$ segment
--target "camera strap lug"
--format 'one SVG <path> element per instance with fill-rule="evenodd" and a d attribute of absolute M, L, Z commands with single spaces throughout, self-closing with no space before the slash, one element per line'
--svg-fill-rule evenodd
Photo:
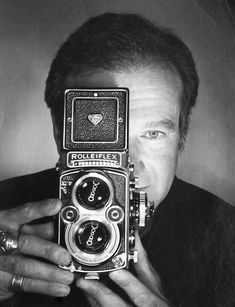
<path fill-rule="evenodd" d="M 130 251 L 129 257 L 129 261 L 133 261 L 135 263 L 139 262 L 138 261 L 138 251 L 134 250 L 135 251 Z"/>

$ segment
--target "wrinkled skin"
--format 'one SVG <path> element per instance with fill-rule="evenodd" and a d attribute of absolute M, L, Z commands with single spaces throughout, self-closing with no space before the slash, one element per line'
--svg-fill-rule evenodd
<path fill-rule="evenodd" d="M 134 266 L 136 272 L 136 276 L 132 275 L 129 271 L 123 270 L 115 271 L 109 274 L 109 277 L 127 293 L 130 299 L 136 306 L 140 307 L 144 306 L 151 307 L 166 307 L 170 306 L 167 300 L 164 296 L 161 286 L 161 282 L 159 276 L 151 265 L 148 259 L 139 237 L 137 235 L 136 242 L 136 249 L 138 252 L 138 262 Z M 93 280 L 86 280 L 82 278 L 78 278 L 76 284 L 80 288 L 85 292 L 86 296 L 92 307 L 109 307 L 111 301 L 113 306 L 123 307 L 132 306 L 100 282 Z"/>
<path fill-rule="evenodd" d="M 0 256 L 0 301 L 4 300 L 14 295 L 11 289 L 11 284 L 13 275 L 19 275 L 24 277 L 23 286 L 23 291 L 28 292 L 35 292 L 48 295 L 60 297 L 66 296 L 70 290 L 69 284 L 71 284 L 74 277 L 72 273 L 59 268 L 57 264 L 64 265 L 68 265 L 71 260 L 71 256 L 65 249 L 50 241 L 54 236 L 53 226 L 52 223 L 30 226 L 26 224 L 34 220 L 47 216 L 55 215 L 61 209 L 61 201 L 51 199 L 40 202 L 29 203 L 14 209 L 0 211 L 0 230 L 9 231 L 17 236 L 20 229 L 21 233 L 18 240 L 18 245 L 19 253 L 15 255 L 10 255 Z M 51 263 L 45 263 L 44 259 L 49 260 Z M 32 258 L 38 256 L 37 260 Z"/>

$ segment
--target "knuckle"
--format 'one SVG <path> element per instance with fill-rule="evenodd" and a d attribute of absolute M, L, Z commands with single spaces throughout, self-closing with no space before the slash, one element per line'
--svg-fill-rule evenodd
<path fill-rule="evenodd" d="M 28 218 L 31 214 L 31 212 L 33 207 L 33 203 L 31 202 L 24 204 L 21 208 L 21 210 L 22 216 L 27 216 Z"/>
<path fill-rule="evenodd" d="M 17 262 L 17 258 L 13 256 L 7 256 L 5 260 L 4 266 L 8 271 L 12 272 L 16 272 L 17 266 L 18 265 Z"/>
<path fill-rule="evenodd" d="M 150 300 L 148 299 L 150 298 L 148 298 L 142 293 L 136 293 L 135 298 L 135 302 L 136 302 L 140 305 L 142 306 L 143 305 L 146 303 L 146 299 Z"/>
<path fill-rule="evenodd" d="M 146 293 L 145 291 L 140 291 L 142 292 L 136 292 L 134 301 L 135 303 L 136 304 L 142 306 L 155 307 L 159 304 L 156 304 L 159 302 L 156 297 L 156 296 L 150 293 Z M 147 301 L 147 306 L 146 304 Z"/>
<path fill-rule="evenodd" d="M 26 235 L 20 235 L 18 241 L 18 248 L 20 252 L 24 253 L 24 251 L 25 251 L 29 248 L 30 244 L 28 238 L 28 236 Z"/>
<path fill-rule="evenodd" d="M 48 209 L 48 205 L 50 204 L 50 200 L 48 203 L 48 200 L 45 200 L 41 201 L 39 205 L 37 207 L 37 211 L 38 215 L 43 216 L 45 215 Z"/>
<path fill-rule="evenodd" d="M 11 209 L 7 210 L 1 210 L 0 218 L 1 224 L 1 230 L 6 231 L 17 231 L 19 226 L 15 223 L 15 218 L 13 217 L 17 216 L 17 214 L 16 209 Z"/>
<path fill-rule="evenodd" d="M 69 292 L 70 289 L 69 286 L 64 286 L 60 284 L 56 283 L 33 279 L 27 278 L 25 278 L 23 283 L 23 287 L 24 291 L 29 292 L 36 292 L 47 295 L 54 296 L 66 296 Z"/>
<path fill-rule="evenodd" d="M 14 268 L 14 272 L 18 274 L 19 274 L 25 271 L 25 270 L 24 266 L 25 267 L 18 258 L 17 260 L 15 260 Z"/>
<path fill-rule="evenodd" d="M 59 287 L 57 287 L 52 283 L 48 283 L 47 286 L 47 292 L 53 294 L 55 294 Z"/>
<path fill-rule="evenodd" d="M 54 238 L 55 233 L 54 229 L 54 225 L 53 222 L 51 222 L 46 225 L 45 226 L 43 229 L 44 236 L 48 238 Z"/>
<path fill-rule="evenodd" d="M 35 283 L 34 279 L 25 278 L 23 281 L 23 287 L 24 291 L 28 291 L 30 292 L 34 290 L 34 287 Z"/>
<path fill-rule="evenodd" d="M 53 245 L 49 245 L 45 248 L 44 253 L 44 255 L 46 259 L 55 260 L 59 259 L 58 258 L 58 253 L 56 247 L 52 246 Z"/>
<path fill-rule="evenodd" d="M 62 278 L 60 278 L 60 281 L 62 284 L 69 285 L 74 281 L 74 276 L 72 272 L 65 271 L 65 273 L 64 273 Z"/>
<path fill-rule="evenodd" d="M 57 275 L 57 270 L 55 269 L 51 270 L 48 272 L 48 280 L 51 281 L 56 282 L 54 281 L 59 281 L 58 274 Z"/>
<path fill-rule="evenodd" d="M 148 299 L 148 305 L 146 306 L 151 307 L 155 307 L 159 305 L 159 300 L 154 296 L 150 296 Z M 161 305 L 162 307 L 164 306 L 162 305 Z"/>
<path fill-rule="evenodd" d="M 70 278 L 65 277 L 67 278 L 63 280 L 63 284 L 67 285 L 71 285 L 72 284 L 74 280 L 73 276 L 69 277 Z"/>
<path fill-rule="evenodd" d="M 121 283 L 124 289 L 125 288 L 126 288 L 130 286 L 130 282 L 129 279 L 123 279 L 122 278 Z"/>
<path fill-rule="evenodd" d="M 99 282 L 94 282 L 90 284 L 91 288 L 91 292 L 95 295 L 100 296 L 104 296 L 102 295 L 108 296 L 112 295 L 112 291 L 109 288 L 101 286 L 101 285 L 97 283 Z"/>
<path fill-rule="evenodd" d="M 50 198 L 52 199 L 48 199 L 41 202 L 41 206 L 37 207 L 39 208 L 39 211 L 42 216 L 44 215 L 48 215 L 48 213 L 52 213 L 57 210 L 56 209 L 58 205 L 59 203 L 60 205 L 60 201 L 57 199 L 56 199 Z"/>
<path fill-rule="evenodd" d="M 68 294 L 70 288 L 68 286 L 64 286 L 59 284 L 50 283 L 49 285 L 48 283 L 47 290 L 48 294 L 55 296 L 64 296 Z"/>

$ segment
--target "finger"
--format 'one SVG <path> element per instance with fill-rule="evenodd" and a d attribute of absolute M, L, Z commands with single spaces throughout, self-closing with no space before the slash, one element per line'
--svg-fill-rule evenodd
<path fill-rule="evenodd" d="M 51 282 L 24 277 L 23 281 L 22 290 L 25 292 L 30 292 L 53 296 L 58 297 L 63 297 L 69 294 L 70 290 L 70 286 L 59 283 Z M 6 272 L 0 272 L 0 299 L 5 299 L 13 295 L 12 286 L 12 280 L 14 275 Z"/>
<path fill-rule="evenodd" d="M 34 225 L 23 225 L 23 227 L 21 229 L 21 233 L 25 234 L 29 234 L 37 236 L 48 240 L 52 240 L 53 239 L 55 234 L 54 231 L 54 223 L 52 222 L 47 222 L 49 223 Z"/>
<path fill-rule="evenodd" d="M 13 273 L 18 275 L 35 279 L 39 279 L 52 282 L 55 282 L 67 285 L 71 284 L 73 280 L 73 273 L 59 268 L 59 267 L 47 263 L 43 263 L 39 261 L 33 259 L 27 258 L 20 256 L 8 256 L 0 258 L 0 269 L 1 271 Z"/>
<path fill-rule="evenodd" d="M 30 292 L 53 296 L 58 297 L 63 297 L 69 294 L 71 288 L 67 285 L 63 285 L 63 284 L 44 281 L 35 279 L 27 278 L 24 277 L 22 286 L 22 290 L 25 292 Z M 2 290 L 6 293 L 9 293 L 6 295 L 11 295 L 13 291 L 12 290 L 12 280 L 14 275 L 7 273 L 5 273 L 1 272 L 0 277 L 1 277 L 0 282 L 0 286 Z"/>
<path fill-rule="evenodd" d="M 101 307 L 101 305 L 91 296 L 87 294 L 85 295 L 91 307 Z"/>
<path fill-rule="evenodd" d="M 77 287 L 78 287 L 83 290 L 86 294 L 93 298 L 93 302 L 95 300 L 97 304 L 103 307 L 110 307 L 110 302 L 112 306 L 127 307 L 128 305 L 116 294 L 104 285 L 97 281 L 93 280 L 86 280 L 83 278 L 79 278 L 76 283 Z"/>
<path fill-rule="evenodd" d="M 31 279 L 27 278 L 24 278 L 23 283 L 23 291 L 26 292 L 28 292 L 42 294 L 57 297 L 64 297 L 68 295 L 70 291 L 70 287 L 68 285 L 64 285 L 59 283 L 53 283 L 40 280 Z"/>
<path fill-rule="evenodd" d="M 56 199 L 49 199 L 43 201 L 37 202 L 33 202 L 27 203 L 19 207 L 14 208 L 9 210 L 5 210 L 1 211 L 0 215 L 1 223 L 1 227 L 11 230 L 18 230 L 20 226 L 21 225 L 29 223 L 34 220 L 39 219 L 43 217 L 50 216 L 52 216 L 58 213 L 61 208 L 62 204 L 60 200 Z"/>
<path fill-rule="evenodd" d="M 144 306 L 154 306 L 156 307 L 158 302 L 157 299 L 151 290 L 150 290 L 141 282 L 127 270 L 117 270 L 119 271 L 114 271 L 109 274 L 110 278 L 124 290 L 130 298 L 133 303 L 139 307 Z M 146 302 L 148 302 L 148 305 L 146 305 Z"/>
<path fill-rule="evenodd" d="M 11 285 L 12 277 L 13 277 L 11 273 L 7 272 L 0 271 L 0 298 L 6 297 L 10 296 L 9 297 L 13 295 L 12 291 L 9 291 Z"/>
<path fill-rule="evenodd" d="M 20 253 L 34 256 L 48 260 L 56 264 L 64 266 L 70 264 L 71 260 L 71 256 L 69 252 L 65 249 L 57 244 L 53 242 L 48 241 L 38 237 L 29 235 L 25 235 L 21 234 L 19 237 L 18 244 L 18 248 Z"/>

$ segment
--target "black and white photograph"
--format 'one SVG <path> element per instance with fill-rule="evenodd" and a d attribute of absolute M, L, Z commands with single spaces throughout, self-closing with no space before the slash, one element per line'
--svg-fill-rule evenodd
<path fill-rule="evenodd" d="M 235 0 L 5 0 L 0 0 L 0 271 L 0 307 L 7 307 L 200 307 L 235 307 L 235 64 Z"/>

